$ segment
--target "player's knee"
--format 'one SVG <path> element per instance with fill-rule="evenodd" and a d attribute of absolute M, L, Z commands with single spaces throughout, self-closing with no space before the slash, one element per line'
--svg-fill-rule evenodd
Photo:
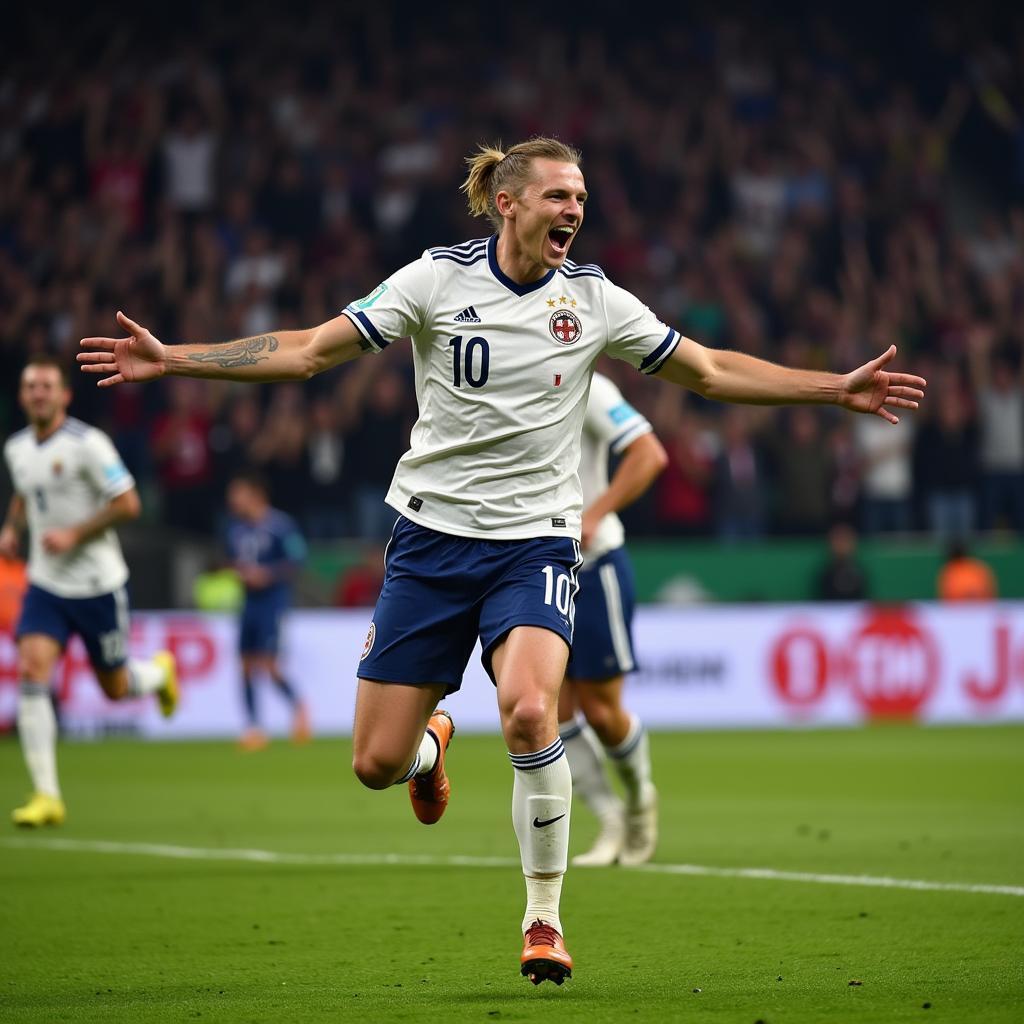
<path fill-rule="evenodd" d="M 539 695 L 518 700 L 512 708 L 508 709 L 503 717 L 503 727 L 507 741 L 517 740 L 521 742 L 538 743 L 550 732 L 552 725 L 557 725 L 554 704 Z"/>
<path fill-rule="evenodd" d="M 357 752 L 353 756 L 353 769 L 354 773 L 361 784 L 370 789 L 377 790 L 385 789 L 394 784 L 395 780 L 401 775 L 401 768 L 372 753 Z"/>

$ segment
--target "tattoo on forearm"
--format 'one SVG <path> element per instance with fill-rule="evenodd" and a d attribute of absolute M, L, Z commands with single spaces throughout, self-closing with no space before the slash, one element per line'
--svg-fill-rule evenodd
<path fill-rule="evenodd" d="M 366 352 L 370 352 L 373 350 L 372 346 L 369 341 L 360 335 L 358 341 L 361 351 Z"/>
<path fill-rule="evenodd" d="M 207 352 L 190 354 L 188 358 L 192 361 L 216 364 L 221 367 L 228 368 L 251 365 L 268 358 L 279 346 L 278 339 L 273 335 L 265 335 L 246 339 L 214 348 Z"/>

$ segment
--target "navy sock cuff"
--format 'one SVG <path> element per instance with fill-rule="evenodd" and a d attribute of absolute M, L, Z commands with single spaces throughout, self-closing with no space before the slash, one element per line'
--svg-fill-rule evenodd
<path fill-rule="evenodd" d="M 509 753 L 509 757 L 514 767 L 520 770 L 534 770 L 548 766 L 564 756 L 563 738 L 559 737 L 548 746 L 539 751 L 525 754 L 515 754 Z"/>

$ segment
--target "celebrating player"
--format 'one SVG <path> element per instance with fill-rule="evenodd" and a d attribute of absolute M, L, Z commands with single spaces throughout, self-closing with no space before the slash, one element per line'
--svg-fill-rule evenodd
<path fill-rule="evenodd" d="M 16 630 L 20 687 L 17 717 L 19 736 L 34 791 L 27 804 L 12 811 L 14 824 L 27 827 L 62 824 L 66 813 L 58 781 L 56 762 L 56 722 L 49 693 L 54 666 L 72 633 L 80 634 L 100 686 L 112 701 L 154 694 L 165 717 L 174 713 L 178 693 L 174 660 L 169 652 L 160 652 L 148 661 L 127 658 L 129 612 L 125 586 L 129 575 L 113 526 L 139 516 L 140 504 L 134 481 L 106 434 L 66 414 L 71 395 L 63 368 L 55 360 L 37 356 L 23 369 L 18 398 L 30 425 L 8 439 L 3 450 L 15 490 L 0 535 L 0 554 L 11 557 L 18 553 L 21 533 L 27 524 L 30 542 L 27 591 Z"/>
<path fill-rule="evenodd" d="M 582 453 L 579 471 L 584 509 L 580 534 L 585 562 L 580 572 L 572 649 L 559 702 L 560 733 L 571 770 L 574 790 L 601 822 L 599 833 L 591 849 L 572 860 L 579 866 L 632 865 L 646 862 L 653 855 L 657 836 L 657 794 L 652 782 L 648 738 L 640 721 L 622 706 L 624 675 L 635 668 L 631 632 L 634 597 L 633 574 L 624 546 L 624 530 L 617 512 L 642 496 L 667 463 L 667 456 L 647 420 L 625 400 L 613 382 L 602 374 L 594 373 L 582 433 Z M 606 775 L 606 754 L 625 787 L 626 805 L 617 797 Z M 622 457 L 610 482 L 608 475 L 609 451 Z M 576 720 L 576 709 L 582 711 L 583 721 Z"/>
<path fill-rule="evenodd" d="M 242 664 L 244 700 L 248 725 L 241 739 L 241 747 L 250 750 L 262 749 L 267 743 L 267 736 L 260 727 L 255 687 L 257 673 L 265 673 L 288 702 L 292 711 L 292 739 L 296 742 L 308 741 L 310 733 L 308 711 L 294 688 L 281 671 L 278 660 L 279 637 L 282 619 L 290 604 L 293 578 L 306 553 L 306 543 L 293 519 L 269 504 L 268 484 L 257 472 L 243 472 L 235 475 L 227 488 L 227 503 L 232 516 L 226 527 L 225 545 L 232 565 L 239 575 L 245 588 L 245 599 L 239 623 L 239 651 Z"/>
<path fill-rule="evenodd" d="M 923 379 L 886 370 L 896 348 L 846 375 L 783 368 L 736 352 L 709 350 L 659 321 L 637 298 L 608 281 L 600 268 L 567 260 L 582 222 L 587 195 L 577 153 L 557 140 L 536 138 L 504 150 L 482 147 L 470 160 L 464 188 L 472 213 L 490 218 L 494 236 L 429 250 L 318 328 L 271 333 L 222 344 L 163 345 L 148 329 L 117 313 L 125 337 L 83 339 L 79 361 L 106 386 L 171 374 L 253 381 L 302 379 L 411 335 L 419 412 L 408 451 L 399 461 L 386 501 L 400 514 L 388 549 L 386 575 L 362 655 L 354 725 L 354 772 L 364 785 L 378 790 L 408 780 L 417 818 L 437 822 L 449 801 L 444 756 L 454 728 L 437 702 L 456 691 L 478 635 L 485 667 L 495 683 L 502 728 L 513 769 L 512 817 L 527 886 L 520 971 L 534 981 L 562 982 L 572 969 L 558 913 L 567 859 L 572 779 L 558 732 L 557 702 L 572 638 L 582 505 L 577 469 L 581 431 L 594 363 L 602 351 L 714 400 L 753 403 L 828 403 L 898 421 L 890 407 L 914 408 L 923 394 Z"/>

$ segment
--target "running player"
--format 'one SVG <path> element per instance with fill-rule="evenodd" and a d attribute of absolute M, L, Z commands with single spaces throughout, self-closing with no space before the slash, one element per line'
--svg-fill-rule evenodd
<path fill-rule="evenodd" d="M 484 147 L 471 157 L 464 188 L 472 213 L 489 217 L 496 235 L 427 251 L 332 320 L 311 329 L 280 331 L 221 344 L 163 345 L 149 330 L 118 312 L 122 338 L 84 338 L 78 360 L 106 386 L 171 374 L 251 381 L 302 379 L 411 335 L 419 415 L 411 433 L 411 449 L 399 461 L 386 501 L 400 513 L 389 545 L 385 580 L 364 647 L 354 721 L 354 771 L 364 785 L 378 790 L 408 780 L 419 820 L 436 822 L 449 800 L 444 755 L 452 734 L 451 718 L 435 709 L 442 698 L 456 691 L 478 635 L 485 665 L 495 683 L 502 728 L 513 769 L 512 815 L 527 886 L 520 971 L 535 981 L 563 981 L 573 967 L 563 941 L 559 904 L 568 847 L 572 779 L 558 732 L 557 702 L 571 642 L 582 505 L 578 475 L 580 435 L 594 363 L 602 351 L 714 400 L 753 403 L 828 403 L 898 421 L 888 407 L 915 408 L 924 391 L 921 377 L 886 371 L 896 347 L 847 375 L 788 369 L 736 352 L 707 349 L 664 324 L 634 296 L 609 282 L 599 267 L 569 262 L 567 255 L 583 220 L 586 191 L 577 153 L 557 140 L 535 138 L 504 151 Z"/>
<path fill-rule="evenodd" d="M 584 509 L 580 539 L 585 561 L 579 577 L 573 645 L 559 702 L 560 733 L 572 775 L 574 790 L 600 821 L 599 835 L 590 850 L 572 859 L 579 866 L 636 865 L 652 858 L 657 839 L 657 794 L 652 781 L 648 738 L 640 720 L 622 706 L 624 675 L 635 668 L 631 631 L 634 600 L 633 572 L 624 547 L 624 529 L 616 512 L 632 503 L 647 490 L 667 463 L 667 455 L 647 420 L 628 403 L 610 378 L 594 373 L 582 433 L 582 453 L 579 471 Z M 605 772 L 606 760 L 610 760 L 624 785 L 626 804 L 616 795 Z M 621 457 L 610 483 L 608 473 L 609 451 Z M 583 721 L 576 720 L 577 710 L 582 711 Z"/>
<path fill-rule="evenodd" d="M 62 824 L 66 814 L 56 770 L 56 723 L 49 691 L 54 668 L 72 632 L 81 636 L 99 684 L 112 701 L 154 694 L 165 717 L 174 713 L 178 694 L 174 658 L 165 651 L 146 661 L 127 658 L 129 612 L 125 585 L 129 576 L 113 526 L 139 516 L 140 504 L 134 481 L 105 433 L 67 415 L 71 394 L 63 368 L 51 358 L 36 357 L 23 369 L 18 398 L 30 425 L 8 439 L 3 450 L 15 490 L 0 535 L 0 553 L 10 558 L 18 552 L 22 530 L 27 526 L 29 538 L 28 585 L 16 631 L 20 691 L 17 718 L 19 736 L 34 791 L 27 804 L 12 811 L 14 824 L 27 827 Z"/>
<path fill-rule="evenodd" d="M 307 742 L 310 736 L 308 712 L 303 702 L 280 668 L 278 656 L 282 618 L 290 605 L 293 579 L 306 554 L 305 541 L 293 519 L 269 504 L 268 484 L 257 472 L 243 472 L 234 476 L 228 485 L 227 501 L 231 516 L 225 530 L 225 544 L 230 562 L 239 575 L 245 588 L 245 599 L 239 623 L 239 651 L 242 665 L 243 691 L 247 722 L 240 744 L 245 750 L 263 749 L 269 740 L 259 724 L 256 692 L 257 674 L 265 674 L 288 702 L 292 711 L 292 740 L 298 743 Z"/>

